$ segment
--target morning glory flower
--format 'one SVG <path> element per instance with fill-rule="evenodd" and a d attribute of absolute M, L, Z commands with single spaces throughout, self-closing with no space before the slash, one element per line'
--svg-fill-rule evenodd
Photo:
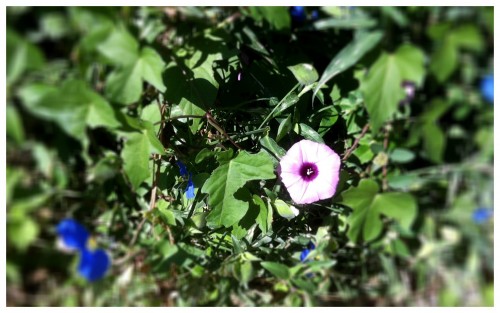
<path fill-rule="evenodd" d="M 415 91 L 416 87 L 414 82 L 405 80 L 405 81 L 402 82 L 401 87 L 404 89 L 405 93 L 405 97 L 404 99 L 400 101 L 400 105 L 404 105 L 410 103 L 413 99 L 415 95 Z"/>
<path fill-rule="evenodd" d="M 306 248 L 301 252 L 300 259 L 301 262 L 305 262 L 305 261 L 310 253 L 311 251 L 315 249 L 315 245 L 311 242 L 311 244 L 310 242 L 307 248 Z"/>
<path fill-rule="evenodd" d="M 493 211 L 492 209 L 482 208 L 477 208 L 472 214 L 472 218 L 474 222 L 478 224 L 482 224 L 484 223 L 493 216 Z"/>
<path fill-rule="evenodd" d="M 304 9 L 304 6 L 292 6 L 290 9 L 290 14 L 292 18 L 293 21 L 298 22 L 300 23 L 305 21 L 306 19 L 306 13 Z"/>
<path fill-rule="evenodd" d="M 89 281 L 92 282 L 102 278 L 105 275 L 111 264 L 110 258 L 104 249 L 90 250 L 85 249 L 81 254 L 79 263 L 78 268 L 78 273 L 83 277 Z"/>
<path fill-rule="evenodd" d="M 86 249 L 87 242 L 89 238 L 89 234 L 85 227 L 73 219 L 65 219 L 60 222 L 56 228 L 56 231 L 60 238 L 65 248 L 72 250 L 82 250 Z"/>
<path fill-rule="evenodd" d="M 481 81 L 480 86 L 481 92 L 484 98 L 489 102 L 493 104 L 494 98 L 494 79 L 493 75 L 486 75 Z"/>
<path fill-rule="evenodd" d="M 308 140 L 301 140 L 290 148 L 280 162 L 280 176 L 290 195 L 294 202 L 301 204 L 307 204 L 332 197 L 335 193 L 339 179 L 340 163 L 340 158 L 337 153 L 324 144 L 318 143 Z"/>

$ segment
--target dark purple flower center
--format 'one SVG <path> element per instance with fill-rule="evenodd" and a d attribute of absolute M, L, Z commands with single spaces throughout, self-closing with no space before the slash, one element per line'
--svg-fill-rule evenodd
<path fill-rule="evenodd" d="M 318 175 L 318 170 L 317 166 L 313 163 L 303 163 L 300 169 L 300 174 L 303 180 L 304 179 L 306 181 L 311 181 L 315 179 Z"/>

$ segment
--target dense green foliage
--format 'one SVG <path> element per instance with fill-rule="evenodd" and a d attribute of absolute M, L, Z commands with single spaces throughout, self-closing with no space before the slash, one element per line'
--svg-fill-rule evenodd
<path fill-rule="evenodd" d="M 493 209 L 493 105 L 481 95 L 480 80 L 493 72 L 493 8 L 357 7 L 307 7 L 299 20 L 287 7 L 161 8 L 7 8 L 7 187 L 7 305 L 157 306 L 374 305 L 493 305 L 493 219 L 476 219 L 476 208 Z M 279 177 L 279 160 L 294 143 L 304 139 L 326 144 L 342 157 L 340 181 L 333 198 L 306 205 L 294 204 Z M 94 235 L 91 244 L 106 249 L 113 261 L 105 278 L 88 283 L 76 272 L 78 257 L 62 250 L 57 244 L 56 225 L 67 216 L 76 219 Z M 181 175 L 178 160 L 187 166 L 188 175 Z M 194 199 L 185 192 L 190 183 L 194 184 Z M 311 242 L 315 248 L 300 256 Z"/>

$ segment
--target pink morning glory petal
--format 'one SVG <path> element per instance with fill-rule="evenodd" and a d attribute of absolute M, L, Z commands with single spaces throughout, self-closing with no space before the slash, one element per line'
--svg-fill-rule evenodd
<path fill-rule="evenodd" d="M 337 185 L 339 180 L 340 162 L 340 157 L 330 148 L 326 145 L 307 140 L 302 140 L 292 146 L 281 160 L 280 165 L 281 170 L 280 175 L 283 182 L 294 202 L 301 204 L 306 204 L 329 198 L 335 194 Z"/>

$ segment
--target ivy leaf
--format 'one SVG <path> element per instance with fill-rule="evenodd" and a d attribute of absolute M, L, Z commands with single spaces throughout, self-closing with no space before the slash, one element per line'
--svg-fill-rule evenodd
<path fill-rule="evenodd" d="M 130 117 L 129 120 L 133 123 L 138 125 L 136 131 L 130 132 L 119 132 L 126 140 L 121 154 L 124 164 L 124 170 L 134 188 L 138 188 L 142 182 L 151 177 L 150 162 L 150 155 L 153 153 L 160 154 L 164 154 L 164 147 L 157 137 L 152 122 L 135 119 Z"/>
<path fill-rule="evenodd" d="M 24 101 L 27 108 L 36 115 L 42 118 L 56 122 L 67 134 L 80 141 L 85 148 L 88 142 L 85 130 L 87 126 L 93 128 L 101 126 L 111 129 L 114 129 L 122 124 L 116 119 L 114 110 L 105 99 L 88 87 L 85 82 L 77 80 L 71 80 L 64 83 L 59 89 L 52 87 L 46 87 L 38 84 L 27 87 L 21 91 L 21 97 Z M 44 96 L 33 95 L 41 91 Z"/>
<path fill-rule="evenodd" d="M 151 174 L 149 168 L 149 148 L 150 146 L 148 138 L 143 134 L 139 133 L 134 133 L 129 135 L 122 151 L 121 156 L 124 162 L 124 170 L 133 186 L 136 190 L 142 182 L 150 177 Z"/>
<path fill-rule="evenodd" d="M 373 32 L 359 32 L 353 41 L 343 48 L 331 61 L 323 73 L 313 92 L 313 100 L 321 87 L 334 77 L 352 66 L 357 62 L 369 51 L 375 47 L 382 38 L 383 33 L 379 31 L 375 31 Z"/>
<path fill-rule="evenodd" d="M 442 163 L 446 145 L 446 136 L 442 129 L 439 126 L 439 119 L 448 111 L 451 106 L 449 102 L 439 98 L 435 98 L 430 102 L 428 106 L 418 119 L 418 121 L 415 125 L 412 131 L 422 138 L 425 155 L 428 159 L 436 163 Z"/>
<path fill-rule="evenodd" d="M 178 61 L 169 63 L 164 75 L 167 88 L 165 95 L 166 100 L 175 105 L 172 111 L 172 116 L 185 115 L 204 115 L 206 111 L 212 106 L 217 96 L 219 84 L 215 78 L 213 68 L 214 62 L 222 60 L 223 56 L 231 52 L 224 44 L 222 39 L 218 38 L 213 34 L 205 34 L 205 36 L 194 39 L 192 44 L 201 48 L 188 58 L 181 56 L 184 60 L 184 64 L 177 64 Z M 185 122 L 192 121 L 190 128 L 193 133 L 197 132 L 201 118 L 177 119 L 181 122 Z"/>
<path fill-rule="evenodd" d="M 481 51 L 484 46 L 483 38 L 478 28 L 474 25 L 463 25 L 454 29 L 449 29 L 451 28 L 450 24 L 439 24 L 429 28 L 428 35 L 436 41 L 438 45 L 431 57 L 429 68 L 440 83 L 446 81 L 455 70 L 458 64 L 459 49 L 463 48 L 475 51 Z"/>
<path fill-rule="evenodd" d="M 40 49 L 35 45 L 19 36 L 17 33 L 7 28 L 6 40 L 7 38 L 7 84 L 9 85 L 21 77 L 22 74 L 27 70 L 41 68 L 45 62 L 44 56 Z"/>
<path fill-rule="evenodd" d="M 358 187 L 352 187 L 342 193 L 342 204 L 346 205 L 352 208 L 353 212 L 349 217 L 347 221 L 350 227 L 347 235 L 351 241 L 356 242 L 360 239 L 364 241 L 370 241 L 376 239 L 381 233 L 383 226 L 381 219 L 382 215 L 395 219 L 403 229 L 409 231 L 417 213 L 417 205 L 415 200 L 411 194 L 399 192 L 379 193 L 379 189 L 378 185 L 374 180 L 368 179 L 364 179 L 359 182 Z"/>
<path fill-rule="evenodd" d="M 249 207 L 249 203 L 239 200 L 235 196 L 238 190 L 244 186 L 246 182 L 253 180 L 275 178 L 273 163 L 270 156 L 263 151 L 252 155 L 245 151 L 241 151 L 237 157 L 219 166 L 205 183 L 202 188 L 202 192 L 209 194 L 209 204 L 213 209 L 207 217 L 207 225 L 214 228 L 220 226 L 224 226 L 228 227 L 240 221 L 246 213 Z"/>
<path fill-rule="evenodd" d="M 421 85 L 425 74 L 424 63 L 424 54 L 420 49 L 408 44 L 403 44 L 393 53 L 383 53 L 370 68 L 366 77 L 362 78 L 361 83 L 361 90 L 364 94 L 366 107 L 370 117 L 373 132 L 377 132 L 384 122 L 388 121 L 397 110 L 399 102 L 405 98 L 405 92 L 401 85 L 405 80 L 414 82 L 417 86 Z"/>
<path fill-rule="evenodd" d="M 152 85 L 157 89 L 162 92 L 166 91 L 162 78 L 162 74 L 165 64 L 156 51 L 150 48 L 146 47 L 141 52 L 141 53 L 133 62 L 122 68 L 116 70 L 109 75 L 106 82 L 106 93 L 109 98 L 121 104 L 127 105 L 135 102 L 140 99 L 142 91 L 142 81 L 144 80 Z"/>
<path fill-rule="evenodd" d="M 98 51 L 108 63 L 117 66 L 127 66 L 134 63 L 139 58 L 139 44 L 133 36 L 124 28 L 117 28 L 112 30 L 111 34 L 106 38 L 107 39 L 96 47 Z"/>

